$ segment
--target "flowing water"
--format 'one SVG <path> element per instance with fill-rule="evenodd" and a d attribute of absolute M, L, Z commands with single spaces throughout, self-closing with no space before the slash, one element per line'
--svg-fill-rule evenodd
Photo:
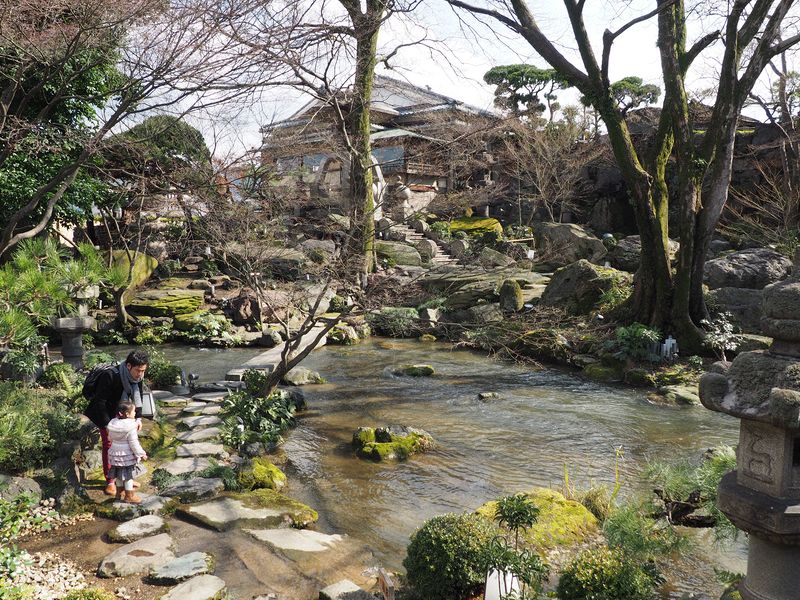
<path fill-rule="evenodd" d="M 617 466 L 625 495 L 647 490 L 640 473 L 648 460 L 672 461 L 697 460 L 708 447 L 737 443 L 738 421 L 699 407 L 667 407 L 648 404 L 644 392 L 584 381 L 573 373 L 550 369 L 540 371 L 437 344 L 376 338 L 351 347 L 326 347 L 312 353 L 302 364 L 323 374 L 328 384 L 303 387 L 309 409 L 283 445 L 290 462 L 291 492 L 320 511 L 321 527 L 357 536 L 375 549 L 377 561 L 391 568 L 400 568 L 409 535 L 429 517 L 448 512 L 473 510 L 488 500 L 538 486 L 561 486 L 567 468 L 571 484 L 582 487 L 598 483 L 613 483 Z M 437 442 L 437 450 L 400 463 L 379 464 L 355 459 L 350 446 L 353 431 L 360 426 L 378 426 L 398 423 L 426 429 Z M 720 589 L 714 580 L 712 566 L 744 571 L 742 544 L 723 552 L 702 535 L 693 556 L 674 577 L 680 589 L 715 593 Z M 203 350 L 165 346 L 167 356 L 210 381 L 258 352 L 251 350 Z M 391 369 L 403 363 L 426 363 L 436 368 L 436 376 L 429 378 L 394 377 Z M 479 392 L 498 392 L 501 398 L 484 402 L 477 399 Z"/>

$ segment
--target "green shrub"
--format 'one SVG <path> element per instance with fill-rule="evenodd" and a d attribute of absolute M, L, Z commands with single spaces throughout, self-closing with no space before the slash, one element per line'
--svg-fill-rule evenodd
<path fill-rule="evenodd" d="M 21 493 L 11 500 L 0 499 L 0 545 L 4 545 L 15 538 L 20 532 L 25 524 L 29 522 L 32 509 L 38 504 L 37 500 L 32 494 L 26 493 Z"/>
<path fill-rule="evenodd" d="M 451 228 L 449 223 L 445 221 L 438 221 L 430 224 L 430 229 L 440 240 L 445 241 L 449 241 L 452 237 Z"/>
<path fill-rule="evenodd" d="M 618 507 L 607 517 L 603 525 L 603 531 L 610 547 L 622 550 L 626 556 L 642 561 L 648 561 L 658 557 L 662 557 L 685 548 L 687 543 L 687 539 L 678 534 L 676 530 L 663 520 L 659 521 L 651 517 L 651 506 L 634 503 L 629 503 Z"/>
<path fill-rule="evenodd" d="M 416 309 L 412 308 L 402 308 L 390 307 L 381 309 L 379 312 L 372 312 L 367 315 L 367 321 L 373 331 L 379 334 L 394 337 L 417 337 L 420 333 L 419 320 L 419 316 Z"/>
<path fill-rule="evenodd" d="M 216 314 L 205 311 L 201 311 L 191 317 L 188 328 L 181 333 L 181 337 L 187 342 L 201 344 L 206 343 L 212 338 L 222 341 L 224 346 L 232 346 L 238 344 L 238 338 L 232 334 L 231 324 L 224 315 Z"/>
<path fill-rule="evenodd" d="M 52 392 L 27 389 L 8 382 L 0 382 L 0 471 L 17 472 L 43 464 L 56 457 L 59 446 L 65 441 L 73 439 L 79 424 L 78 418 L 65 409 L 63 405 L 54 401 Z"/>
<path fill-rule="evenodd" d="M 2 580 L 13 577 L 24 565 L 31 563 L 31 557 L 27 552 L 18 548 L 14 545 L 0 547 L 0 587 L 5 587 Z"/>
<path fill-rule="evenodd" d="M 162 325 L 146 326 L 141 328 L 136 334 L 133 339 L 133 343 L 137 345 L 142 345 L 161 344 L 169 340 L 172 335 L 172 327 L 166 323 Z"/>
<path fill-rule="evenodd" d="M 162 352 L 149 345 L 146 349 L 150 360 L 146 373 L 146 379 L 153 388 L 164 389 L 180 383 L 182 371 L 180 367 L 170 362 Z"/>
<path fill-rule="evenodd" d="M 93 350 L 85 354 L 84 359 L 84 368 L 88 370 L 99 364 L 114 362 L 117 360 L 112 354 L 101 350 Z M 125 341 L 120 343 L 126 343 Z"/>
<path fill-rule="evenodd" d="M 604 349 L 616 359 L 624 361 L 659 361 L 660 357 L 652 353 L 651 346 L 655 343 L 660 342 L 661 334 L 658 329 L 648 327 L 639 323 L 634 323 L 629 326 L 616 328 L 614 338 L 604 343 Z"/>
<path fill-rule="evenodd" d="M 101 588 L 87 588 L 80 590 L 72 590 L 65 596 L 63 600 L 115 600 L 115 595 Z"/>
<path fill-rule="evenodd" d="M 630 560 L 620 551 L 602 548 L 582 552 L 562 572 L 557 588 L 557 596 L 561 600 L 649 600 L 658 580 L 645 567 Z"/>
<path fill-rule="evenodd" d="M 427 600 L 458 600 L 468 598 L 476 593 L 484 582 L 486 567 L 485 549 L 500 532 L 491 522 L 475 514 L 446 514 L 430 519 L 412 535 L 403 564 L 407 571 L 407 578 L 409 586 Z"/>
<path fill-rule="evenodd" d="M 295 402 L 285 390 L 274 391 L 266 398 L 251 393 L 248 389 L 227 395 L 222 401 L 222 411 L 220 415 L 223 420 L 220 436 L 224 444 L 237 449 L 246 443 L 259 442 L 269 445 L 279 444 L 282 440 L 281 433 L 295 424 L 294 415 L 297 408 Z"/>
<path fill-rule="evenodd" d="M 66 363 L 52 363 L 47 368 L 39 381 L 43 386 L 57 391 L 58 395 L 58 399 L 74 412 L 80 413 L 85 409 L 88 402 L 82 395 L 82 389 L 84 378 L 81 374 L 77 373 L 72 366 Z"/>

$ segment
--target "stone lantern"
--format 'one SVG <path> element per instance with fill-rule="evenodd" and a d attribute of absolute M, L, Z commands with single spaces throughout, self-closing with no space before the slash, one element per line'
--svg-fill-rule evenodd
<path fill-rule="evenodd" d="M 724 476 L 718 488 L 718 506 L 737 528 L 749 533 L 749 544 L 747 574 L 740 587 L 743 600 L 791 600 L 800 598 L 800 249 L 795 257 L 792 277 L 764 288 L 762 330 L 774 340 L 769 350 L 740 353 L 731 364 L 717 363 L 700 379 L 700 398 L 705 407 L 742 419 L 737 454 L 737 470 Z"/>
<path fill-rule="evenodd" d="M 83 334 L 93 329 L 96 324 L 95 318 L 88 315 L 88 301 L 99 296 L 99 289 L 97 285 L 83 287 L 74 295 L 77 302 L 77 315 L 52 319 L 52 327 L 61 334 L 62 342 L 62 355 L 64 362 L 69 364 L 77 370 L 83 368 L 83 351 L 82 338 Z"/>

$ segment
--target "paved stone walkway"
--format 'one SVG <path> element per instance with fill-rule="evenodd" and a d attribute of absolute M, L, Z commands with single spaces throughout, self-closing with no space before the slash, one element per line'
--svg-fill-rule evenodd
<path fill-rule="evenodd" d="M 141 576 L 144 582 L 165 586 L 163 599 L 212 600 L 226 594 L 242 600 L 272 594 L 278 600 L 308 600 L 320 597 L 339 598 L 341 593 L 373 587 L 375 580 L 362 574 L 373 562 L 371 553 L 361 544 L 345 536 L 290 528 L 292 510 L 278 503 L 275 507 L 249 505 L 244 494 L 226 493 L 222 479 L 201 476 L 203 471 L 214 465 L 231 465 L 240 463 L 242 459 L 230 455 L 219 441 L 220 403 L 226 392 L 197 393 L 192 399 L 159 393 L 158 404 L 163 429 L 172 425 L 179 429 L 174 442 L 175 458 L 162 463 L 152 460 L 147 463 L 150 474 L 159 468 L 180 479 L 168 485 L 159 493 L 143 479 L 142 504 L 136 505 L 110 500 L 108 514 L 122 523 L 106 534 L 110 551 L 98 566 L 98 577 Z M 155 423 L 146 423 L 142 437 L 155 427 Z M 364 592 L 365 599 L 374 597 Z"/>

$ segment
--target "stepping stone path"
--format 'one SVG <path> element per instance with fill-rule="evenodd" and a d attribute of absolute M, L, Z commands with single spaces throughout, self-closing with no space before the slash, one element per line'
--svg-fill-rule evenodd
<path fill-rule="evenodd" d="M 199 575 L 207 574 L 210 570 L 210 566 L 213 560 L 211 556 L 203 552 L 194 552 L 181 556 L 152 570 L 150 574 L 150 579 L 157 583 L 162 584 L 173 585 L 190 578 Z"/>
<path fill-rule="evenodd" d="M 206 427 L 208 428 L 198 429 L 182 432 L 176 436 L 178 441 L 191 443 L 205 441 L 218 438 L 221 431 L 218 427 Z"/>
<path fill-rule="evenodd" d="M 205 442 L 199 442 L 182 445 L 177 448 L 176 453 L 178 457 L 194 457 L 213 456 L 223 460 L 229 456 L 225 451 L 223 445 Z"/>
<path fill-rule="evenodd" d="M 219 597 L 226 587 L 225 582 L 220 578 L 210 575 L 199 575 L 182 583 L 163 596 L 161 596 L 161 600 L 213 600 Z"/>
<path fill-rule="evenodd" d="M 214 600 L 228 591 L 225 580 L 211 574 L 215 566 L 223 577 L 244 567 L 249 576 L 233 575 L 238 587 L 232 593 L 246 592 L 246 597 L 293 598 L 319 597 L 334 600 L 372 598 L 350 579 L 364 583 L 361 572 L 372 554 L 342 536 L 286 527 L 291 523 L 307 524 L 317 519 L 315 511 L 277 493 L 274 499 L 262 490 L 240 494 L 225 492 L 222 479 L 196 476 L 216 463 L 239 464 L 245 460 L 237 455 L 229 456 L 219 441 L 221 400 L 243 385 L 236 381 L 205 386 L 205 391 L 188 398 L 159 391 L 153 393 L 162 409 L 164 417 L 174 425 L 182 424 L 190 430 L 177 433 L 176 458 L 163 464 L 150 464 L 151 471 L 162 469 L 177 479 L 156 495 L 140 492 L 143 502 L 138 505 L 121 502 L 107 502 L 108 515 L 124 522 L 108 532 L 107 538 L 116 544 L 98 566 L 98 577 L 141 575 L 147 583 L 175 586 L 160 596 L 161 600 Z M 183 523 L 172 521 L 175 538 L 187 554 L 176 557 L 176 546 L 168 533 L 171 516 L 163 517 L 157 514 L 177 504 L 176 515 L 182 517 Z M 251 558 L 237 563 L 233 572 L 230 559 L 242 561 L 242 554 Z M 219 545 L 215 543 L 216 532 L 226 532 Z M 273 583 L 270 571 L 262 570 L 277 569 Z"/>
<path fill-rule="evenodd" d="M 301 530 L 286 528 L 279 529 L 251 530 L 245 531 L 257 539 L 266 543 L 275 550 L 282 551 L 291 551 L 309 553 L 323 552 L 330 549 L 344 538 L 340 535 L 330 535 L 310 530 Z"/>
<path fill-rule="evenodd" d="M 168 534 L 163 533 L 158 535 L 147 537 L 132 543 L 127 544 L 115 550 L 102 561 L 97 572 L 98 576 L 107 578 L 149 573 L 151 569 L 156 568 L 173 560 L 175 556 L 172 550 L 173 540 Z"/>
<path fill-rule="evenodd" d="M 146 537 L 165 532 L 167 528 L 165 521 L 160 517 L 156 515 L 145 515 L 134 519 L 120 525 L 108 533 L 108 537 L 110 542 L 130 543 Z"/>

